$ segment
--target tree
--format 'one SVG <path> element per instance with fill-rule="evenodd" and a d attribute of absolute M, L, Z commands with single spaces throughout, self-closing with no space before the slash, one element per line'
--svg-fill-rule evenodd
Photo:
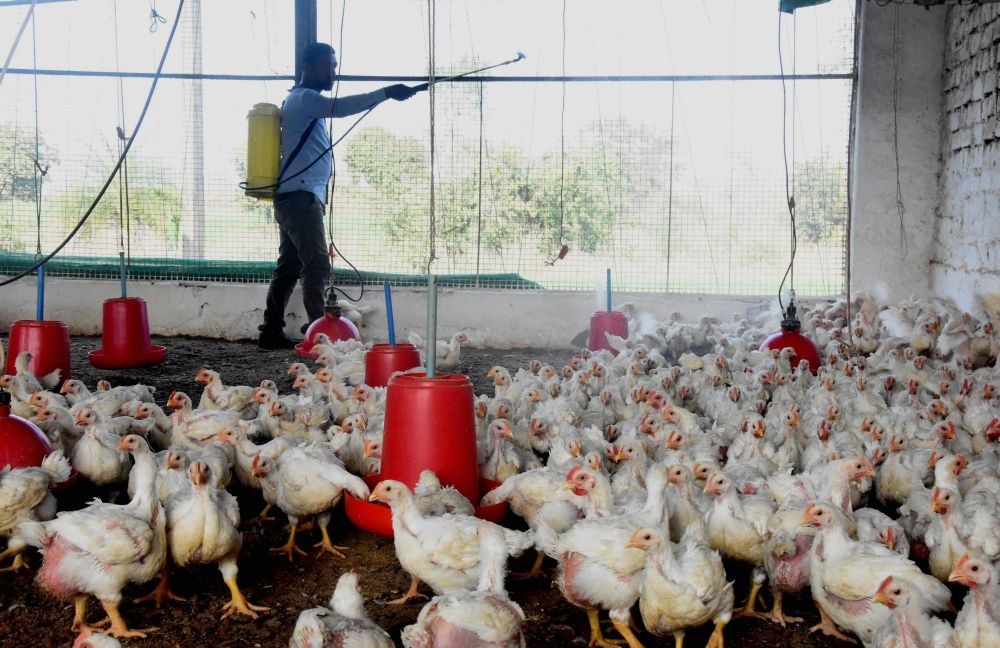
<path fill-rule="evenodd" d="M 803 163 L 797 171 L 795 180 L 796 222 L 798 234 L 806 240 L 815 243 L 828 239 L 838 232 L 846 222 L 847 204 L 846 169 L 843 162 L 833 161 L 824 154 Z"/>
<path fill-rule="evenodd" d="M 0 127 L 0 201 L 9 200 L 12 196 L 15 200 L 30 201 L 35 200 L 35 134 L 26 128 L 19 128 L 8 123 Z M 39 159 L 44 168 L 59 161 L 54 152 L 45 142 L 39 133 Z"/>

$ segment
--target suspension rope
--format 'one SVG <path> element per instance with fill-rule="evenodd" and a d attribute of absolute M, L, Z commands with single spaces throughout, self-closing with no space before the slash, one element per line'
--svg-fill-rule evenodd
<path fill-rule="evenodd" d="M 898 67 L 899 33 L 899 5 L 897 4 L 894 9 L 892 56 L 893 79 L 892 92 L 893 118 L 893 145 L 895 164 L 895 173 L 896 187 L 895 198 L 899 221 L 899 227 L 900 245 L 903 251 L 903 257 L 907 257 L 908 251 L 904 219 L 906 214 L 901 185 L 901 167 L 899 151 L 898 97 L 898 90 L 899 74 Z"/>
<path fill-rule="evenodd" d="M 131 223 L 128 169 L 128 160 L 124 159 L 118 180 L 119 194 L 119 254 L 124 255 L 127 261 L 127 267 L 130 267 L 131 259 L 130 249 L 131 239 L 130 221 Z M 124 82 L 123 77 L 117 76 L 118 106 L 118 124 L 116 132 L 120 157 L 127 139 L 125 133 L 125 115 Z M 120 73 L 120 54 L 119 45 L 117 0 L 113 4 L 114 14 L 114 21 L 113 25 L 115 37 L 114 42 L 116 71 Z"/>
<path fill-rule="evenodd" d="M 435 123 L 436 79 L 435 60 L 436 50 L 436 0 L 428 0 L 428 46 L 429 68 L 429 82 L 428 87 L 430 111 L 430 156 L 429 160 L 430 182 L 429 211 L 429 250 L 427 266 L 427 274 L 431 274 L 431 268 L 436 256 L 436 247 L 435 242 L 436 234 L 435 211 Z"/>
<path fill-rule="evenodd" d="M 563 0 L 562 4 L 561 39 L 561 72 L 563 79 L 561 86 L 560 135 L 560 214 L 558 239 L 560 247 L 564 244 L 564 221 L 565 211 L 564 190 L 565 168 L 565 117 L 566 95 L 566 84 L 565 80 L 566 72 L 566 18 L 567 2 Z"/>
<path fill-rule="evenodd" d="M 33 187 L 36 215 L 36 260 L 42 257 L 41 240 L 41 225 L 42 205 L 41 200 L 44 177 L 47 173 L 48 166 L 43 168 L 39 160 L 40 156 L 39 149 L 39 110 L 37 73 L 33 78 L 34 100 L 34 143 L 35 153 L 34 158 Z M 32 56 L 33 68 L 37 69 L 37 41 L 35 16 L 33 12 L 31 16 L 32 34 Z"/>
<path fill-rule="evenodd" d="M 784 164 L 786 201 L 791 223 L 791 251 L 789 263 L 779 286 L 778 297 L 779 305 L 784 315 L 785 310 L 782 295 L 784 285 L 790 274 L 794 265 L 797 243 L 795 203 L 791 187 L 791 176 L 789 168 L 787 140 L 788 129 L 787 124 L 787 93 L 781 42 L 782 28 L 782 14 L 779 10 L 778 14 L 777 43 L 778 49 L 779 69 L 781 77 L 782 99 L 782 148 Z M 792 297 L 794 297 L 794 289 L 792 289 Z"/>
<path fill-rule="evenodd" d="M 484 134 L 484 108 L 483 103 L 484 91 L 484 87 L 481 82 L 479 85 L 479 139 L 478 162 L 477 187 L 478 191 L 477 208 L 477 229 L 476 252 L 476 286 L 479 287 L 480 279 L 480 266 L 482 231 L 482 189 Z"/>

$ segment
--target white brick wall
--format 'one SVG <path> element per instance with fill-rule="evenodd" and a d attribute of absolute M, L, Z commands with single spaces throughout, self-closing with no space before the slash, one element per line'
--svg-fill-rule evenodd
<path fill-rule="evenodd" d="M 936 221 L 936 239 L 931 263 L 933 288 L 936 295 L 954 298 L 962 308 L 973 310 L 976 305 L 975 295 L 985 292 L 1000 292 L 1000 107 L 997 87 L 1000 73 L 1000 5 L 988 4 L 976 7 L 953 7 L 948 12 L 943 99 L 945 133 L 942 147 L 941 200 Z"/>

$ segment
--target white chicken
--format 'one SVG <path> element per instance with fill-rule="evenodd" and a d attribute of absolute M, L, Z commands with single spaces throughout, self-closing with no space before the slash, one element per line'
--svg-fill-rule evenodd
<path fill-rule="evenodd" d="M 92 595 L 99 599 L 110 621 L 108 632 L 116 637 L 145 637 L 148 630 L 130 630 L 118 610 L 124 586 L 130 582 L 140 584 L 148 581 L 160 572 L 166 557 L 166 515 L 156 493 L 156 466 L 154 458 L 145 440 L 135 435 L 129 435 L 119 441 L 121 449 L 131 453 L 141 477 L 134 498 L 126 505 L 95 503 L 82 510 L 62 513 L 50 522 L 22 522 L 22 531 L 28 543 L 43 550 L 44 561 L 37 578 L 41 585 L 56 596 L 73 598 L 75 606 L 73 629 L 78 632 L 86 627 L 87 596 Z"/>
<path fill-rule="evenodd" d="M 676 549 L 660 530 L 639 528 L 634 532 L 627 546 L 641 549 L 646 552 L 646 563 L 640 586 L 639 605 L 643 623 L 648 631 L 658 637 L 673 634 L 676 648 L 682 648 L 685 629 L 697 627 L 709 621 L 716 626 L 705 648 L 723 648 L 723 628 L 732 619 L 733 599 L 732 583 L 727 582 L 720 555 L 689 535 Z"/>
<path fill-rule="evenodd" d="M 437 340 L 435 345 L 436 368 L 441 369 L 451 369 L 457 367 L 460 361 L 461 346 L 470 342 L 468 335 L 463 331 L 459 331 L 451 337 L 450 341 Z M 425 350 L 426 348 L 424 340 L 416 332 L 411 332 L 407 340 L 419 350 L 421 361 L 426 366 Z"/>
<path fill-rule="evenodd" d="M 0 572 L 15 571 L 25 565 L 22 554 L 27 544 L 20 532 L 20 525 L 25 521 L 47 521 L 55 517 L 57 502 L 51 491 L 52 487 L 69 479 L 71 474 L 71 467 L 61 451 L 55 451 L 46 456 L 39 467 L 11 468 L 7 465 L 0 470 L 0 536 L 8 538 L 7 548 L 0 555 L 0 561 L 13 555 L 13 561 L 10 566 L 0 569 Z"/>
<path fill-rule="evenodd" d="M 955 621 L 954 641 L 957 648 L 997 648 L 1000 644 L 1000 610 L 997 603 L 1000 599 L 1000 579 L 996 565 L 984 560 L 971 558 L 967 555 L 961 557 L 955 568 L 949 576 L 949 582 L 956 582 L 971 588 Z"/>
<path fill-rule="evenodd" d="M 401 604 L 416 596 L 420 580 L 426 581 L 437 594 L 456 589 L 473 589 L 481 577 L 481 541 L 490 534 L 501 535 L 507 549 L 505 555 L 517 556 L 533 544 L 533 533 L 513 531 L 500 526 L 471 516 L 451 514 L 440 516 L 426 516 L 421 513 L 409 488 L 400 482 L 393 480 L 384 480 L 371 492 L 370 501 L 387 503 L 391 509 L 396 555 L 402 568 L 411 575 L 411 584 L 404 596 L 390 603 Z"/>
<path fill-rule="evenodd" d="M 393 648 L 394 645 L 388 633 L 370 619 L 364 609 L 364 601 L 359 590 L 358 575 L 354 572 L 348 572 L 339 577 L 333 594 L 330 599 L 328 607 L 317 607 L 302 611 L 299 615 L 289 642 L 289 648 L 326 648 L 335 646 L 343 648 Z"/>

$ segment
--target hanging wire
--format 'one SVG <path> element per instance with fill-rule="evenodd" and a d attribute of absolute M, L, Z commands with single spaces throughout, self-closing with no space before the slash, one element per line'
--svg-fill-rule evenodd
<path fill-rule="evenodd" d="M 36 260 L 42 257 L 41 239 L 42 193 L 42 185 L 49 166 L 43 168 L 40 162 L 39 143 L 39 109 L 37 75 L 37 42 L 35 13 L 31 12 L 32 38 L 33 83 L 34 93 L 34 117 L 35 139 L 34 144 L 35 150 L 33 180 L 33 189 L 36 212 Z"/>
<path fill-rule="evenodd" d="M 127 260 L 127 267 L 131 266 L 131 252 L 130 247 L 131 241 L 130 220 L 131 222 L 128 170 L 128 160 L 124 159 L 118 180 L 119 181 L 119 253 L 124 253 Z M 119 124 L 116 130 L 119 154 L 123 151 L 127 138 L 125 134 L 125 115 L 124 82 L 120 72 L 120 61 L 117 2 L 113 3 L 114 17 L 114 45 L 116 70 L 119 74 L 116 79 L 118 98 L 118 120 Z"/>
<path fill-rule="evenodd" d="M 858 96 L 858 62 L 860 51 L 860 17 L 862 9 L 862 0 L 855 0 L 853 23 L 853 43 L 849 124 L 847 165 L 846 220 L 845 282 L 846 298 L 847 344 L 850 349 L 857 350 L 853 342 L 853 331 L 851 311 L 852 305 L 851 264 L 851 241 L 853 210 L 852 196 L 854 164 L 853 160 L 856 141 L 856 112 Z"/>
<path fill-rule="evenodd" d="M 796 254 L 797 242 L 795 204 L 791 186 L 791 178 L 788 157 L 787 135 L 788 131 L 787 122 L 787 92 L 782 50 L 782 14 L 779 10 L 778 15 L 777 43 L 778 47 L 779 70 L 781 79 L 782 95 L 782 143 L 785 179 L 785 191 L 791 226 L 791 251 L 789 264 L 779 286 L 778 299 L 783 315 L 785 311 L 782 295 L 783 288 L 792 271 Z M 791 298 L 794 299 L 794 288 L 791 286 Z"/>
<path fill-rule="evenodd" d="M 429 250 L 427 266 L 427 274 L 431 275 L 431 268 L 436 256 L 435 240 L 436 236 L 435 209 L 435 129 L 436 75 L 435 65 L 436 31 L 436 0 L 428 0 L 428 46 L 429 68 L 429 83 L 428 87 L 430 111 L 429 133 L 430 147 L 429 169 L 430 173 L 429 220 Z"/>
<path fill-rule="evenodd" d="M 908 244 L 906 237 L 904 220 L 905 210 L 901 185 L 901 167 L 899 151 L 898 97 L 898 83 L 899 79 L 898 66 L 899 31 L 899 5 L 894 6 L 893 40 L 892 53 L 893 83 L 892 101 L 893 109 L 893 143 L 895 163 L 896 197 L 895 197 L 899 221 L 900 245 L 903 251 L 903 258 L 908 255 Z"/>
<path fill-rule="evenodd" d="M 565 118 L 566 96 L 566 20 L 567 2 L 563 0 L 562 4 L 561 39 L 561 72 L 562 76 L 561 87 L 560 132 L 560 203 L 559 240 L 560 248 L 564 243 L 564 227 L 565 205 L 564 197 L 565 161 Z"/>
<path fill-rule="evenodd" d="M 167 20 L 156 11 L 156 1 L 152 0 L 151 3 L 149 33 L 155 33 L 161 24 L 166 24 Z"/>
<path fill-rule="evenodd" d="M 53 251 L 27 268 L 10 277 L 0 281 L 0 287 L 8 285 L 17 281 L 34 272 L 41 266 L 59 253 L 76 235 L 92 214 L 120 169 L 144 120 L 156 88 L 182 12 L 185 0 L 179 0 L 174 21 L 144 104 L 131 135 L 119 159 L 88 209 L 75 225 L 71 231 Z"/>
<path fill-rule="evenodd" d="M 480 286 L 480 266 L 482 231 L 482 213 L 483 159 L 484 137 L 484 109 L 483 104 L 484 90 L 484 86 L 481 81 L 479 84 L 479 139 L 478 162 L 477 187 L 478 192 L 477 207 L 477 229 L 476 252 L 476 287 Z"/>

